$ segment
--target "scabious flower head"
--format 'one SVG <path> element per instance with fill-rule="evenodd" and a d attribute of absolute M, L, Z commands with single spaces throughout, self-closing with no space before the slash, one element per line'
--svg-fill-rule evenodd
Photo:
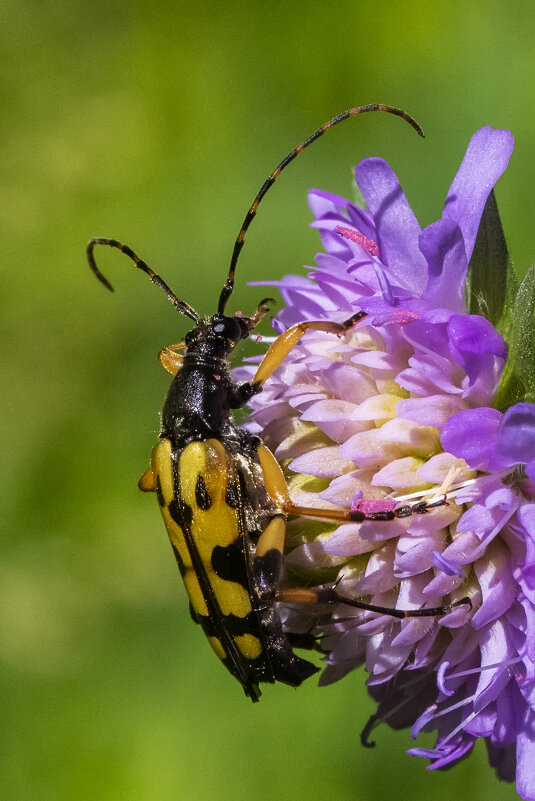
<path fill-rule="evenodd" d="M 287 276 L 278 283 L 285 305 L 274 324 L 278 332 L 299 321 L 314 319 L 344 320 L 362 308 L 369 316 L 344 337 L 309 331 L 253 401 L 249 427 L 259 433 L 287 467 L 293 499 L 300 506 L 373 510 L 445 496 L 449 503 L 395 521 L 331 524 L 298 519 L 289 523 L 287 573 L 304 573 L 310 582 L 335 581 L 338 593 L 379 605 L 407 610 L 448 605 L 468 595 L 473 606 L 459 605 L 441 617 L 396 619 L 340 605 L 319 622 L 308 607 L 287 609 L 285 625 L 292 632 L 320 631 L 326 656 L 321 682 L 326 685 L 365 663 L 369 690 L 379 705 L 363 736 L 384 720 L 395 728 L 410 726 L 415 739 L 422 729 L 437 731 L 433 749 L 413 748 L 409 753 L 431 759 L 430 768 L 444 768 L 468 754 L 479 737 L 485 739 L 491 763 L 502 779 L 515 780 L 521 797 L 535 800 L 535 406 L 519 391 L 523 377 L 507 371 L 507 345 L 495 326 L 512 331 L 506 305 L 507 288 L 497 291 L 487 266 L 503 241 L 492 189 L 506 167 L 514 145 L 510 132 L 485 128 L 475 132 L 448 193 L 441 219 L 422 230 L 390 166 L 379 158 L 365 159 L 355 172 L 367 209 L 327 192 L 311 191 L 310 203 L 325 251 L 316 256 L 317 266 L 306 276 Z M 465 288 L 469 266 L 480 271 L 472 280 L 472 295 Z"/>

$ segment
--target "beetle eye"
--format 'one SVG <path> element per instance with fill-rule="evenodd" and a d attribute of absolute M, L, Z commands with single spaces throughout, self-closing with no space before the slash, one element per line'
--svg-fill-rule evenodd
<path fill-rule="evenodd" d="M 213 332 L 217 335 L 228 339 L 235 342 L 243 337 L 242 329 L 239 323 L 239 320 L 233 318 L 216 315 L 211 320 Z"/>

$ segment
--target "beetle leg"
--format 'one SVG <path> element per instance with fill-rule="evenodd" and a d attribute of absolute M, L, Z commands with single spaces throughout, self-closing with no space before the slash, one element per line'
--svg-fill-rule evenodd
<path fill-rule="evenodd" d="M 181 342 L 164 348 L 159 352 L 158 357 L 164 368 L 172 375 L 176 375 L 183 365 L 184 355 L 182 352 L 186 346 L 185 342 Z"/>
<path fill-rule="evenodd" d="M 268 297 L 261 300 L 256 311 L 253 315 L 248 318 L 248 323 L 249 331 L 252 331 L 260 322 L 263 318 L 270 310 L 270 306 L 266 305 L 269 304 L 273 305 L 277 302 L 273 299 Z"/>
<path fill-rule="evenodd" d="M 401 619 L 412 617 L 430 617 L 448 614 L 452 609 L 462 605 L 472 606 L 470 599 L 466 597 L 451 603 L 438 607 L 432 607 L 410 610 L 395 609 L 366 603 L 340 594 L 335 587 L 320 587 L 316 588 L 292 588 L 277 591 L 276 601 L 288 603 L 323 604 L 343 603 L 361 609 Z"/>
<path fill-rule="evenodd" d="M 242 408 L 250 399 L 252 397 L 262 391 L 261 385 L 250 382 L 245 382 L 233 386 L 229 395 L 229 405 L 231 409 L 235 409 Z"/>
<path fill-rule="evenodd" d="M 270 521 L 259 537 L 252 567 L 255 587 L 261 600 L 274 598 L 276 593 L 280 575 L 285 538 L 286 520 L 284 515 L 275 515 Z"/>
<path fill-rule="evenodd" d="M 359 523 L 369 520 L 381 522 L 410 516 L 416 514 L 425 514 L 435 507 L 446 505 L 448 500 L 443 496 L 427 501 L 420 500 L 412 504 L 405 504 L 391 510 L 366 513 L 357 509 L 331 509 L 300 506 L 293 502 L 289 493 L 286 480 L 279 465 L 271 451 L 264 445 L 259 445 L 257 454 L 263 473 L 264 480 L 267 491 L 285 515 L 291 514 L 336 522 L 349 523 L 347 522 Z"/>
<path fill-rule="evenodd" d="M 362 320 L 367 317 L 367 313 L 360 311 L 341 323 L 326 321 L 305 321 L 292 326 L 279 336 L 271 345 L 258 368 L 252 383 L 262 385 L 279 366 L 308 330 L 321 330 L 341 336 Z"/>
<path fill-rule="evenodd" d="M 419 501 L 413 504 L 405 504 L 391 510 L 365 513 L 357 509 L 336 509 L 305 507 L 294 504 L 289 497 L 281 506 L 286 515 L 292 514 L 302 516 L 331 520 L 335 522 L 347 522 L 360 523 L 366 521 L 386 522 L 398 518 L 403 518 L 418 514 L 427 514 L 431 509 L 441 506 L 447 505 L 446 496 L 428 501 Z"/>

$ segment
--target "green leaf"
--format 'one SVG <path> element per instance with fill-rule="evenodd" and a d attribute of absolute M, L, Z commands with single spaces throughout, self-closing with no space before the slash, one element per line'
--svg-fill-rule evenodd
<path fill-rule="evenodd" d="M 495 407 L 503 411 L 515 403 L 522 401 L 535 403 L 535 265 L 531 266 L 519 287 L 510 319 L 509 348 L 508 358 L 494 402 Z"/>
<path fill-rule="evenodd" d="M 520 286 L 509 255 L 494 193 L 492 190 L 486 203 L 469 268 L 467 283 L 467 304 L 469 313 L 482 315 L 488 319 L 504 337 L 509 347 L 508 357 L 494 401 L 495 407 L 503 411 L 515 403 L 522 401 L 535 402 L 535 266 L 530 269 Z"/>
<path fill-rule="evenodd" d="M 500 326 L 507 328 L 511 308 L 518 286 L 518 282 L 512 266 L 493 189 L 486 202 L 469 267 L 467 283 L 468 305 L 469 313 L 484 316 L 505 335 Z"/>

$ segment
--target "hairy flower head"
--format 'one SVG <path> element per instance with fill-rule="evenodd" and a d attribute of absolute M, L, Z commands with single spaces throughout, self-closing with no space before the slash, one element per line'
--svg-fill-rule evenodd
<path fill-rule="evenodd" d="M 492 189 L 508 164 L 513 145 L 511 133 L 486 127 L 475 133 L 448 193 L 441 219 L 422 230 L 392 170 L 384 160 L 370 157 L 357 165 L 356 180 L 366 203 L 366 210 L 338 196 L 315 190 L 310 193 L 310 203 L 325 251 L 316 256 L 317 267 L 306 276 L 287 276 L 278 283 L 285 305 L 274 324 L 278 332 L 299 321 L 314 319 L 345 320 L 361 308 L 369 317 L 341 338 L 310 330 L 253 401 L 249 427 L 259 433 L 287 467 L 293 499 L 301 506 L 377 510 L 424 499 L 447 498 L 448 502 L 424 513 L 388 522 L 369 521 L 339 525 L 297 520 L 289 523 L 287 574 L 299 572 L 312 581 L 335 581 L 339 593 L 378 605 L 407 610 L 448 605 L 468 595 L 473 606 L 459 605 L 441 617 L 399 620 L 342 605 L 320 620 L 306 607 L 286 610 L 287 631 L 321 633 L 326 665 L 320 681 L 326 685 L 365 663 L 369 690 L 379 705 L 363 737 L 379 722 L 411 727 L 414 738 L 423 729 L 437 731 L 435 749 L 413 748 L 410 753 L 431 759 L 430 768 L 445 767 L 468 753 L 479 736 L 485 739 L 491 761 L 501 778 L 516 779 L 519 794 L 535 800 L 535 407 L 526 400 L 494 407 L 507 360 L 507 345 L 497 329 L 499 299 L 488 299 L 489 317 L 468 312 L 466 304 L 467 269 L 481 256 L 478 234 L 497 214 Z"/>

